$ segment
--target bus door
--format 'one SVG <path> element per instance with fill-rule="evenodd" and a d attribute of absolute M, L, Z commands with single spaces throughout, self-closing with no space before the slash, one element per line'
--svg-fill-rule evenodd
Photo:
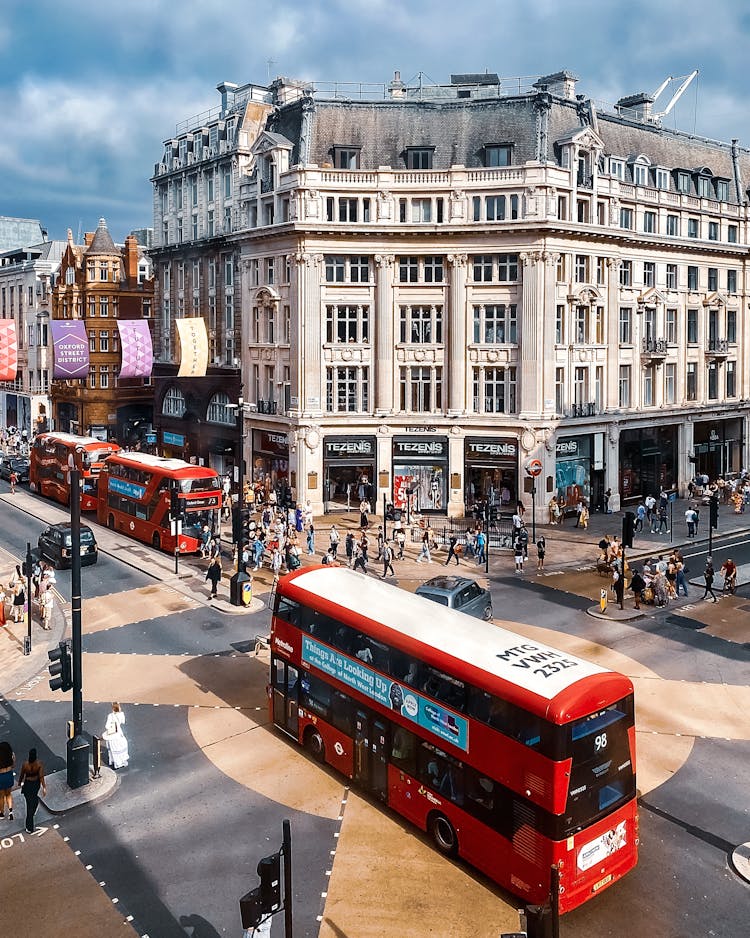
<path fill-rule="evenodd" d="M 273 723 L 297 738 L 299 726 L 298 703 L 299 672 L 297 668 L 280 658 L 275 658 L 273 664 Z"/>
<path fill-rule="evenodd" d="M 383 720 L 364 710 L 357 710 L 355 714 L 354 755 L 354 778 L 363 787 L 383 800 L 387 799 L 388 724 Z"/>

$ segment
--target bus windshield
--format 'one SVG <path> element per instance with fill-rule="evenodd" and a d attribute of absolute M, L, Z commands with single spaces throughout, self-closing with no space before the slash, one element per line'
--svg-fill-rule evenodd
<path fill-rule="evenodd" d="M 177 482 L 181 493 L 186 494 L 209 491 L 215 491 L 219 486 L 215 475 L 204 477 L 181 479 Z"/>
<path fill-rule="evenodd" d="M 635 777 L 631 757 L 628 730 L 634 725 L 633 698 L 628 697 L 604 709 L 572 723 L 568 727 L 568 753 L 572 758 L 570 785 L 565 822 L 568 834 L 609 812 L 620 803 L 635 795 Z"/>

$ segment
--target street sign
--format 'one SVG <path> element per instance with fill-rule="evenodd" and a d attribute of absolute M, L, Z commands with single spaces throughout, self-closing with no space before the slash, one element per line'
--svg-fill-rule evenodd
<path fill-rule="evenodd" d="M 171 527 L 171 534 L 173 537 L 177 537 L 181 536 L 182 532 L 182 519 L 172 519 L 170 523 Z"/>
<path fill-rule="evenodd" d="M 533 477 L 537 477 L 541 474 L 542 470 L 542 462 L 537 458 L 533 458 L 528 461 L 526 465 L 526 471 L 529 475 Z"/>
<path fill-rule="evenodd" d="M 600 591 L 600 609 L 602 613 L 606 612 L 607 606 L 607 590 L 602 588 Z"/>

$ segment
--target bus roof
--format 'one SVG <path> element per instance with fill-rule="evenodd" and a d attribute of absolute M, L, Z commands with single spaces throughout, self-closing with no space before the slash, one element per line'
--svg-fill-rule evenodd
<path fill-rule="evenodd" d="M 377 626 L 370 631 L 373 638 L 389 643 L 398 635 L 407 641 L 398 643 L 407 651 L 410 640 L 436 650 L 438 660 L 450 657 L 453 661 L 444 660 L 442 667 L 474 684 L 480 671 L 484 688 L 491 690 L 496 678 L 520 689 L 527 706 L 534 702 L 526 695 L 537 696 L 540 711 L 549 716 L 560 715 L 560 704 L 565 700 L 565 710 L 570 700 L 568 689 L 582 681 L 589 687 L 598 676 L 608 676 L 616 680 L 609 690 L 624 696 L 633 689 L 628 679 L 597 665 L 487 622 L 444 607 L 420 596 L 368 577 L 347 568 L 317 567 L 306 569 L 282 578 L 279 583 L 279 593 L 314 607 L 316 598 L 362 617 Z M 550 702 L 558 696 L 558 706 L 550 706 Z M 564 667 L 554 668 L 556 662 L 565 662 Z"/>
<path fill-rule="evenodd" d="M 158 469 L 167 472 L 183 472 L 189 469 L 191 477 L 218 477 L 218 473 L 210 467 L 197 465 L 174 458 L 168 458 L 140 452 L 122 450 L 109 458 L 118 462 L 154 470 Z"/>
<path fill-rule="evenodd" d="M 37 439 L 51 440 L 72 446 L 80 446 L 86 448 L 92 448 L 109 447 L 115 450 L 119 449 L 118 444 L 110 441 L 103 441 L 91 436 L 84 436 L 61 432 L 46 432 L 38 435 Z"/>

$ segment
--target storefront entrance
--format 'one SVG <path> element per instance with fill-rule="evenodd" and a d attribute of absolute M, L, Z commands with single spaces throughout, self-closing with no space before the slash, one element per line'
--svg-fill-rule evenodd
<path fill-rule="evenodd" d="M 630 429 L 621 431 L 619 446 L 620 476 L 620 490 L 623 501 L 643 498 L 650 494 L 657 496 L 662 489 L 668 490 L 676 487 L 678 480 L 677 458 L 678 450 L 678 428 L 675 424 L 659 427 L 647 427 Z"/>
<path fill-rule="evenodd" d="M 706 474 L 712 480 L 739 472 L 742 463 L 743 439 L 743 422 L 740 418 L 724 420 L 694 422 L 694 440 L 695 474 Z"/>
<path fill-rule="evenodd" d="M 556 472 L 555 493 L 559 504 L 570 508 L 576 506 L 583 501 L 592 508 L 592 435 L 581 436 L 559 438 L 556 443 Z"/>
<path fill-rule="evenodd" d="M 289 459 L 288 442 L 286 434 L 267 431 L 255 430 L 253 434 L 252 467 L 252 479 L 253 485 L 259 484 L 263 487 L 266 499 L 271 491 L 279 492 L 289 484 Z"/>
<path fill-rule="evenodd" d="M 359 504 L 364 498 L 372 503 L 376 468 L 376 437 L 327 437 L 324 442 L 324 511 L 358 510 Z"/>
<path fill-rule="evenodd" d="M 518 445 L 516 439 L 478 438 L 467 438 L 465 442 L 465 484 L 464 497 L 466 515 L 473 514 L 475 507 L 486 505 L 499 506 L 501 513 L 513 514 L 519 498 L 518 485 Z"/>

